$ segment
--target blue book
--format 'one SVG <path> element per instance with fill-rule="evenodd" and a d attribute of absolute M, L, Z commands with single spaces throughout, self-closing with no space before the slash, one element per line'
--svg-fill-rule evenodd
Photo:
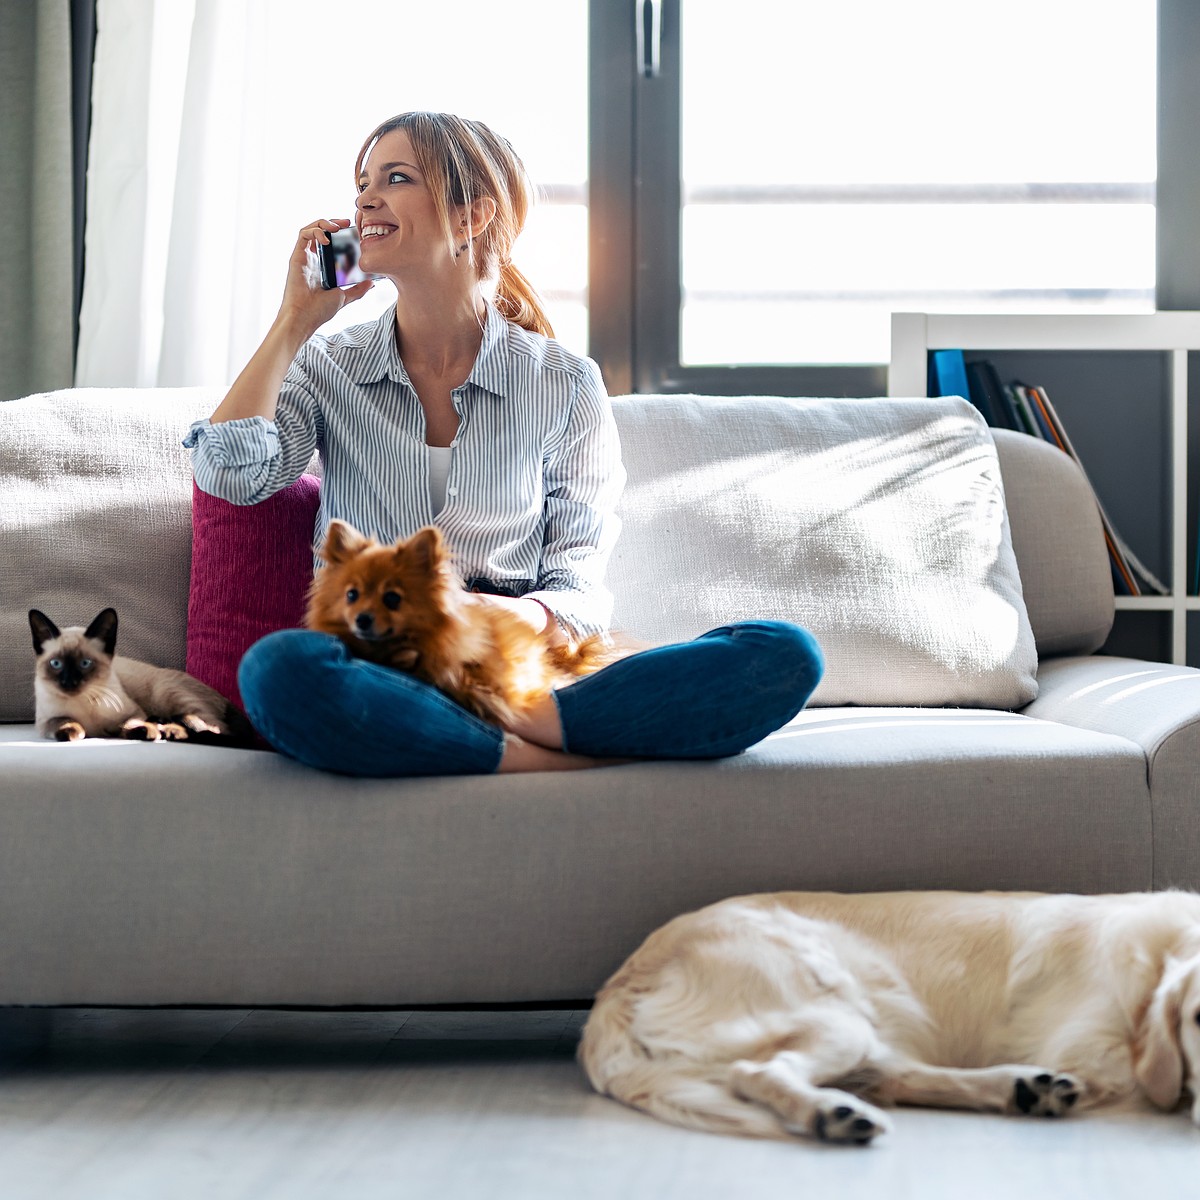
<path fill-rule="evenodd" d="M 938 350 L 930 352 L 929 368 L 930 380 L 929 395 L 934 396 L 958 396 L 970 401 L 971 397 L 964 356 L 962 350 Z"/>
<path fill-rule="evenodd" d="M 1193 595 L 1200 596 L 1200 535 L 1198 535 L 1198 539 L 1196 551 L 1196 558 L 1191 593 Z"/>

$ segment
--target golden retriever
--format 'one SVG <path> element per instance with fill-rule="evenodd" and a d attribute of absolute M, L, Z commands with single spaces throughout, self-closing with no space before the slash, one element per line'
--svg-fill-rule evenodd
<path fill-rule="evenodd" d="M 890 1125 L 879 1105 L 904 1104 L 1053 1116 L 1143 1093 L 1160 1109 L 1174 1109 L 1186 1088 L 1195 1100 L 1191 1118 L 1200 1125 L 1200 894 L 1168 892 L 1101 896 L 934 892 L 876 894 L 778 893 L 733 898 L 676 918 L 651 935 L 601 989 L 581 1037 L 579 1059 L 596 1090 L 667 1121 L 696 1129 L 763 1137 L 809 1136 L 828 1141 L 867 1144 Z"/>

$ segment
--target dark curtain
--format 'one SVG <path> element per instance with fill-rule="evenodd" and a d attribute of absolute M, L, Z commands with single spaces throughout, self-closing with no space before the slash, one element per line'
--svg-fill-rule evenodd
<path fill-rule="evenodd" d="M 86 172 L 91 120 L 91 90 L 96 31 L 96 0 L 71 0 L 71 59 L 73 211 L 74 348 L 78 349 L 79 327 L 84 271 L 84 232 L 86 216 Z"/>
<path fill-rule="evenodd" d="M 72 82 L 72 0 L 4 0 L 3 34 L 0 38 L 0 210 L 6 218 L 5 254 L 0 255 L 0 402 L 38 392 L 70 387 L 74 376 L 73 313 L 74 238 L 63 235 L 63 218 L 73 223 L 74 193 Z"/>

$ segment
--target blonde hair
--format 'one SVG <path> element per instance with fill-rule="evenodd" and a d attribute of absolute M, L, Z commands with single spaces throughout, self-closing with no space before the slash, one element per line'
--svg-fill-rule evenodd
<path fill-rule="evenodd" d="M 480 279 L 497 281 L 495 303 L 502 316 L 524 328 L 552 338 L 553 329 L 535 289 L 511 261 L 511 248 L 524 226 L 533 198 L 533 188 L 522 162 L 509 143 L 480 122 L 444 113 L 411 111 L 385 120 L 365 139 L 355 166 L 356 185 L 368 155 L 381 136 L 402 128 L 412 143 L 417 165 L 427 181 L 452 255 L 459 250 L 452 209 L 465 205 L 469 217 L 474 201 L 489 197 L 496 205 L 495 215 L 481 234 L 469 242 L 470 260 L 477 263 Z"/>

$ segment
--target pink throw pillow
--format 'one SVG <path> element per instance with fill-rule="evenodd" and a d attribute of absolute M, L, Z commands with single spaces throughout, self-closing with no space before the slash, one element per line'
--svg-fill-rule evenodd
<path fill-rule="evenodd" d="M 238 506 L 203 492 L 193 483 L 193 541 L 187 629 L 186 671 L 218 691 L 241 709 L 243 705 L 237 683 L 238 664 L 249 646 L 272 631 L 301 626 L 313 570 L 312 542 L 319 499 L 319 478 L 305 474 L 293 484 L 256 505 Z"/>

